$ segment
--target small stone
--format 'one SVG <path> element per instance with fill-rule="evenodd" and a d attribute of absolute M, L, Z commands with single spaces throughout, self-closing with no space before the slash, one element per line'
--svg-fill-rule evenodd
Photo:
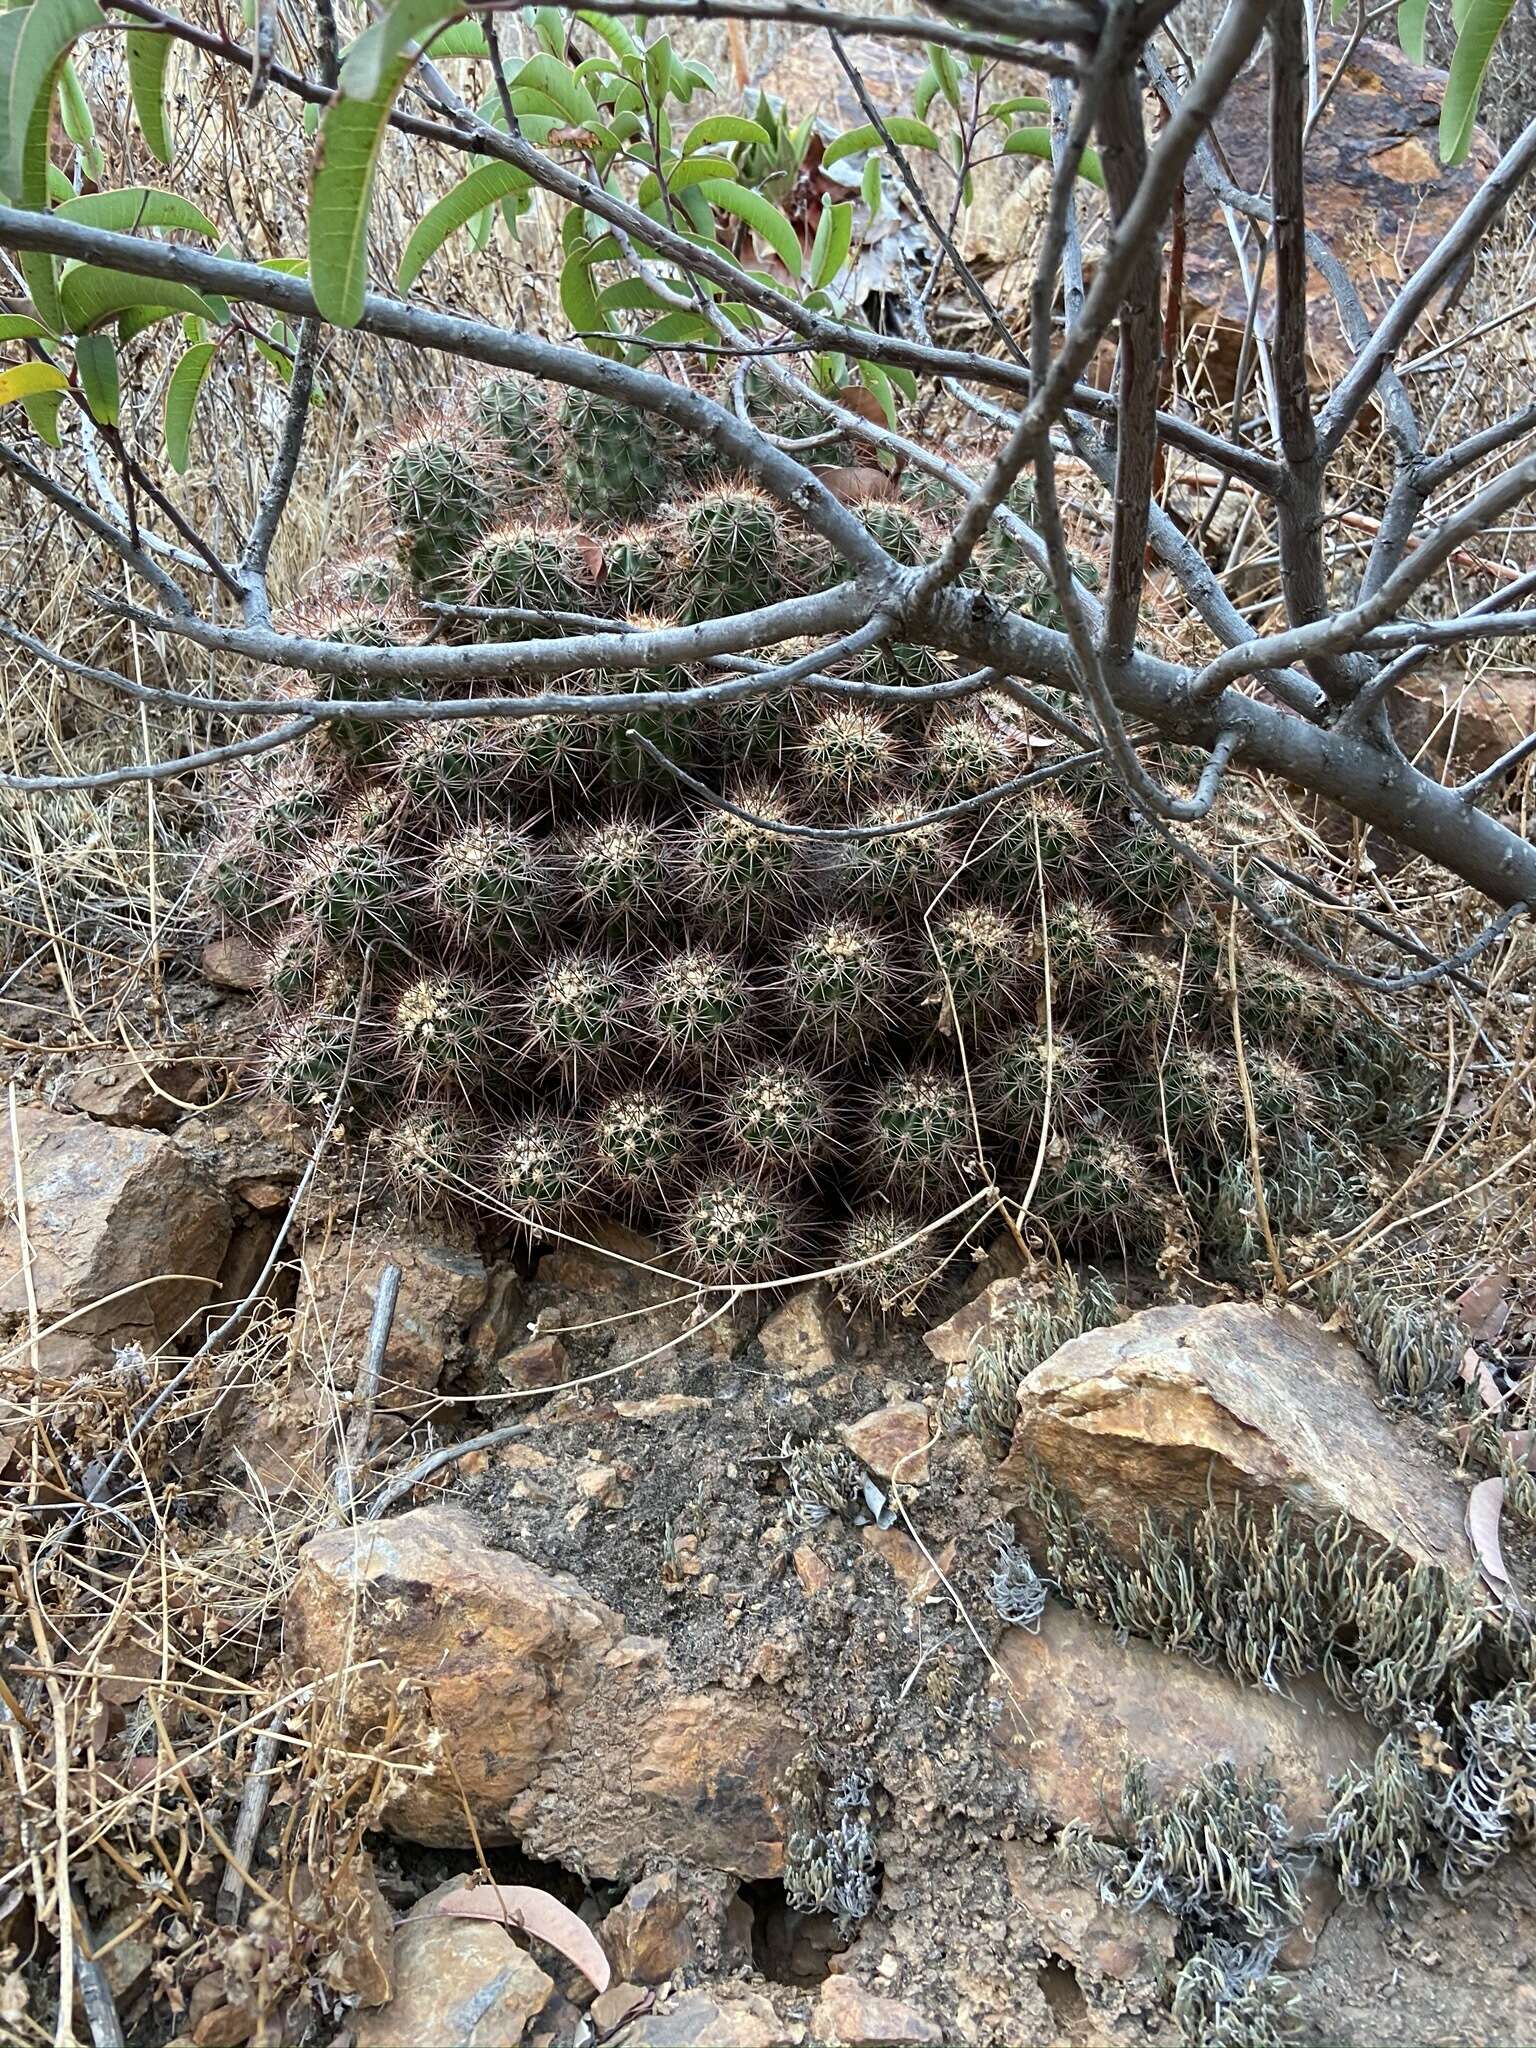
<path fill-rule="evenodd" d="M 384 2006 L 357 2014 L 352 2025 L 355 2048 L 520 2048 L 529 2021 L 543 2010 L 555 1989 L 552 1981 L 500 1925 L 441 1916 L 407 1919 L 396 1932 L 393 1962 L 394 1994 Z"/>
<path fill-rule="evenodd" d="M 201 957 L 201 967 L 204 978 L 213 986 L 246 992 L 258 991 L 265 987 L 268 962 L 267 955 L 249 940 L 236 934 L 213 939 L 204 947 Z"/>
<path fill-rule="evenodd" d="M 675 1972 L 695 1966 L 700 1954 L 690 1925 L 689 1904 L 675 1871 L 662 1871 L 639 1881 L 604 1919 L 599 1933 L 616 1971 L 639 1984 L 655 1985 L 667 1981 Z"/>
<path fill-rule="evenodd" d="M 829 1975 L 823 1985 L 813 2013 L 812 2030 L 816 2038 L 838 2043 L 838 2048 L 902 2048 L 902 2044 L 942 2043 L 943 2030 L 907 2003 L 869 1991 L 849 1974 Z"/>
<path fill-rule="evenodd" d="M 226 2003 L 212 2007 L 192 2027 L 192 2039 L 196 2048 L 237 2048 L 249 2039 L 255 2029 L 256 2019 L 254 2012 L 245 2007 Z"/>
<path fill-rule="evenodd" d="M 1014 1447 L 1000 1470 L 1003 1481 L 1025 1487 L 1034 1460 L 1062 1481 L 1115 1544 L 1131 1549 L 1147 1512 L 1176 1524 L 1209 1505 L 1288 1503 L 1303 1519 L 1323 1521 L 1343 1515 L 1407 1559 L 1469 1572 L 1471 1561 L 1464 1531 L 1465 1498 L 1433 1454 L 1392 1423 L 1375 1402 L 1373 1374 L 1349 1344 L 1297 1309 L 1256 1304 L 1219 1303 L 1203 1307 L 1155 1307 L 1071 1341 L 1027 1375 L 1020 1389 Z"/>
<path fill-rule="evenodd" d="M 1208 1766 L 1226 1760 L 1245 1772 L 1263 1765 L 1279 1788 L 1280 1803 L 1298 1834 L 1319 1827 L 1330 1806 L 1329 1783 L 1353 1765 L 1370 1766 L 1377 1740 L 1363 1721 L 1338 1709 L 1316 1679 L 1294 1679 L 1287 1694 L 1268 1694 L 1139 1640 L 1122 1641 L 1086 1617 L 1052 1602 L 1038 1633 L 1005 1629 L 994 1652 L 1001 1672 L 992 1689 L 999 1708 L 992 1739 L 1002 1759 L 1016 1768 L 1043 1818 L 1056 1828 L 1075 1818 L 1106 1834 L 1118 1821 L 1125 1764 L 1130 1758 L 1145 1759 L 1153 1798 L 1169 1801 L 1190 1786 Z"/>
<path fill-rule="evenodd" d="M 70 1081 L 71 1107 L 97 1121 L 119 1126 L 165 1130 L 205 1100 L 209 1091 L 207 1069 L 199 1062 L 184 1060 L 156 1060 L 147 1054 L 141 1061 L 83 1066 Z"/>
<path fill-rule="evenodd" d="M 625 1421 L 648 1424 L 667 1422 L 708 1409 L 713 1405 L 711 1397 L 669 1392 L 651 1398 L 614 1400 L 614 1412 Z"/>
<path fill-rule="evenodd" d="M 576 1492 L 583 1500 L 600 1505 L 617 1505 L 623 1497 L 619 1476 L 613 1467 L 601 1464 L 586 1466 L 577 1475 L 574 1483 Z"/>
<path fill-rule="evenodd" d="M 778 2017 L 768 2000 L 750 1993 L 725 2002 L 704 1991 L 692 1991 L 670 2002 L 666 2010 L 643 2015 L 615 2037 L 611 2048 L 793 2048 L 795 2036 Z"/>
<path fill-rule="evenodd" d="M 842 1425 L 838 1432 L 845 1445 L 879 1478 L 904 1485 L 918 1485 L 927 1481 L 931 1431 L 926 1405 L 918 1401 L 901 1401 L 869 1413 L 852 1423 Z"/>
<path fill-rule="evenodd" d="M 526 1388 L 553 1388 L 563 1383 L 568 1376 L 569 1353 L 559 1337 L 548 1335 L 536 1337 L 508 1352 L 499 1362 L 499 1370 L 505 1385 Z"/>
<path fill-rule="evenodd" d="M 793 1377 L 832 1370 L 841 1362 L 846 1348 L 841 1318 L 832 1306 L 824 1288 L 818 1285 L 798 1290 L 764 1322 L 758 1336 L 767 1366 Z"/>
<path fill-rule="evenodd" d="M 943 1546 L 934 1562 L 930 1562 L 916 1542 L 903 1530 L 866 1525 L 861 1532 L 862 1544 L 886 1564 L 914 1602 L 925 1598 L 941 1586 L 940 1573 L 948 1577 L 957 1551 L 953 1538 Z"/>
<path fill-rule="evenodd" d="M 833 1577 L 832 1568 L 810 1544 L 803 1544 L 794 1551 L 792 1560 L 802 1588 L 808 1598 L 815 1598 L 831 1584 Z"/>
<path fill-rule="evenodd" d="M 600 2039 L 614 2031 L 646 2001 L 647 1993 L 644 1987 L 627 1982 L 612 1985 L 593 2000 L 589 2010 L 589 2015 Z"/>
<path fill-rule="evenodd" d="M 1015 1317 L 1022 1303 L 1029 1298 L 1029 1286 L 1020 1276 L 1008 1276 L 992 1282 L 941 1325 L 926 1333 L 923 1342 L 935 1359 L 947 1366 L 963 1365 L 970 1361 L 981 1339 Z"/>

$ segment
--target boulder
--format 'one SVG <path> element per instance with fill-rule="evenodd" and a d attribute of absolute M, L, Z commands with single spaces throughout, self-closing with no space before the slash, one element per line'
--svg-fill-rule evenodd
<path fill-rule="evenodd" d="M 529 2022 L 544 2009 L 554 1992 L 554 1983 L 501 1925 L 438 1916 L 406 1920 L 395 1933 L 393 1956 L 394 1993 L 384 2006 L 357 2013 L 352 2026 L 355 2048 L 492 2048 L 519 2048 Z"/>
<path fill-rule="evenodd" d="M 1022 1382 L 1012 1447 L 1000 1471 L 1004 1484 L 1024 1485 L 1034 1459 L 1065 1486 L 1114 1542 L 1129 1550 L 1147 1511 L 1176 1520 L 1211 1504 L 1288 1502 L 1305 1519 L 1325 1520 L 1342 1513 L 1410 1559 L 1470 1572 L 1463 1493 L 1411 1432 L 1396 1426 L 1375 1403 L 1373 1372 L 1347 1342 L 1299 1310 L 1259 1303 L 1149 1308 L 1116 1325 L 1070 1340 Z"/>
<path fill-rule="evenodd" d="M 0 1322 L 19 1321 L 30 1314 L 29 1287 L 43 1326 L 70 1317 L 68 1336 L 154 1346 L 175 1332 L 211 1295 L 229 1242 L 231 1222 L 224 1196 L 169 1138 L 153 1131 L 113 1127 L 33 1106 L 17 1112 L 18 1157 L 0 1185 Z M 16 1198 L 18 1180 L 25 1197 L 25 1238 L 19 1226 Z"/>
<path fill-rule="evenodd" d="M 467 1845 L 466 1801 L 483 1842 L 520 1841 L 529 1853 L 608 1879 L 633 1874 L 648 1853 L 752 1879 L 778 1875 L 784 1846 L 777 1794 L 800 1740 L 767 1688 L 686 1692 L 677 1684 L 660 1641 L 626 1634 L 622 1616 L 587 1594 L 577 1581 L 488 1546 L 476 1518 L 461 1510 L 431 1507 L 375 1525 L 326 1531 L 306 1545 L 290 1598 L 286 1654 L 293 1670 L 338 1677 L 332 1698 L 339 1724 L 354 1741 L 371 1742 L 392 1721 L 403 1729 L 395 1752 L 414 1767 L 399 1774 L 386 1797 L 382 1823 L 394 1834 L 431 1845 Z"/>
<path fill-rule="evenodd" d="M 466 1332 L 485 1299 L 488 1283 L 485 1265 L 470 1245 L 392 1223 L 387 1229 L 355 1224 L 338 1242 L 327 1229 L 310 1228 L 302 1253 L 301 1304 L 306 1305 L 316 1345 L 328 1361 L 331 1381 L 342 1389 L 351 1386 L 364 1353 L 382 1269 L 392 1262 L 401 1268 L 399 1293 L 384 1358 L 377 1407 L 382 1412 L 411 1410 L 435 1389 L 447 1361 L 463 1346 Z"/>
<path fill-rule="evenodd" d="M 942 2044 L 943 2030 L 907 2003 L 871 1992 L 849 1974 L 829 1975 L 816 2001 L 811 2020 L 812 2037 L 819 2043 L 836 2044 L 836 2048 L 903 2048 L 903 2044 Z"/>
<path fill-rule="evenodd" d="M 1286 1696 L 1244 1687 L 1226 1674 L 1165 1653 L 1139 1639 L 1122 1642 L 1091 1619 L 1052 1602 L 1037 1633 L 1005 1629 L 996 1650 L 994 1743 L 1001 1758 L 1019 1772 L 1043 1819 L 1055 1827 L 1080 1819 L 1102 1834 L 1118 1822 L 1124 1766 L 1130 1759 L 1144 1759 L 1152 1792 L 1164 1800 L 1178 1795 L 1210 1765 L 1226 1760 L 1243 1771 L 1264 1764 L 1279 1788 L 1280 1801 L 1297 1832 L 1319 1826 L 1330 1805 L 1328 1784 L 1351 1765 L 1370 1766 L 1377 1740 L 1364 1722 L 1339 1710 L 1316 1680 L 1298 1679 Z"/>
<path fill-rule="evenodd" d="M 791 2030 L 778 2016 L 767 1999 L 746 1992 L 727 2000 L 704 1991 L 691 1991 L 667 2002 L 665 2009 L 653 2011 L 628 2024 L 613 2040 L 611 2048 L 789 2048 L 803 2036 L 800 2029 Z"/>

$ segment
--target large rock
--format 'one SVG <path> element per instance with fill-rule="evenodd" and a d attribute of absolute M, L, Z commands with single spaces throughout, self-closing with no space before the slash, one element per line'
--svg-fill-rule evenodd
<path fill-rule="evenodd" d="M 519 2048 L 530 2020 L 543 2011 L 555 1989 L 552 1981 L 501 1925 L 439 1916 L 406 1920 L 395 1934 L 393 1962 L 394 1992 L 386 2005 L 356 2014 L 353 2024 L 354 2048 Z"/>
<path fill-rule="evenodd" d="M 588 1595 L 576 1581 L 487 1546 L 473 1515 L 434 1507 L 376 1525 L 326 1531 L 306 1546 L 291 1596 L 286 1649 L 293 1670 L 337 1675 L 332 1704 L 347 1737 L 365 1745 L 406 1716 L 395 1751 L 412 1764 L 392 1785 L 382 1819 L 392 1833 L 429 1844 L 467 1843 L 466 1802 L 484 1842 L 520 1841 L 529 1852 L 607 1878 L 630 1875 L 648 1852 L 749 1878 L 773 1877 L 782 1869 L 783 1841 L 777 1794 L 799 1742 L 768 1689 L 682 1691 L 660 1641 L 626 1634 L 622 1616 Z"/>
<path fill-rule="evenodd" d="M 231 1215 L 220 1191 L 165 1135 L 145 1130 L 112 1127 L 30 1106 L 18 1111 L 19 1156 L 0 1177 L 0 1322 L 21 1320 L 30 1313 L 28 1280 L 39 1320 L 46 1325 L 69 1317 L 69 1336 L 155 1344 L 169 1337 L 212 1293 L 229 1240 Z M 19 1225 L 16 1197 L 18 1180 L 25 1197 L 25 1241 Z"/>
<path fill-rule="evenodd" d="M 1204 1307 L 1157 1307 L 1069 1342 L 1028 1375 L 1020 1388 L 1017 1424 L 1002 1478 L 1022 1485 L 1035 1459 L 1072 1492 L 1114 1541 L 1129 1549 L 1148 1510 L 1176 1520 L 1213 1502 L 1289 1503 L 1306 1518 L 1322 1520 L 1342 1513 L 1409 1557 L 1464 1571 L 1472 1564 L 1464 1532 L 1465 1498 L 1433 1456 L 1375 1405 L 1373 1374 L 1351 1346 L 1300 1311 L 1274 1306 L 1223 1303 Z"/>
<path fill-rule="evenodd" d="M 912 2044 L 939 2044 L 944 2038 L 941 2028 L 905 2002 L 876 1994 L 845 1973 L 829 1976 L 818 1997 L 812 2016 L 813 2038 L 844 2048 L 912 2048 Z"/>
<path fill-rule="evenodd" d="M 768 2001 L 759 1995 L 745 1992 L 727 2000 L 701 1990 L 687 1993 L 630 2023 L 613 2040 L 613 2048 L 790 2048 L 804 2035 L 781 2021 Z"/>
<path fill-rule="evenodd" d="M 1352 1764 L 1369 1765 L 1378 1740 L 1363 1722 L 1338 1710 L 1315 1680 L 1296 1680 L 1288 1695 L 1265 1693 L 1138 1640 L 1122 1641 L 1092 1620 L 1052 1602 L 1038 1633 L 1007 1629 L 997 1647 L 995 1744 L 1001 1756 L 1019 1771 L 1043 1817 L 1056 1827 L 1080 1819 L 1101 1833 L 1118 1820 L 1125 1764 L 1132 1759 L 1145 1759 L 1151 1788 L 1161 1799 L 1178 1795 L 1210 1765 L 1225 1760 L 1246 1771 L 1263 1763 L 1279 1787 L 1281 1803 L 1297 1831 L 1319 1825 L 1329 1806 L 1328 1783 Z"/>

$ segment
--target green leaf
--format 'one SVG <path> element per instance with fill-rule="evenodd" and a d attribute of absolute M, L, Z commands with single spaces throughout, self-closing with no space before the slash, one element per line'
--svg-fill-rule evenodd
<path fill-rule="evenodd" d="M 60 119 L 66 134 L 83 153 L 87 178 L 98 182 L 104 171 L 104 160 L 97 140 L 95 120 L 81 87 L 77 71 L 71 59 L 66 59 L 60 71 Z"/>
<path fill-rule="evenodd" d="M 852 239 L 853 201 L 844 201 L 823 208 L 810 258 L 811 281 L 814 288 L 820 289 L 828 285 L 842 269 L 848 257 Z"/>
<path fill-rule="evenodd" d="M 169 165 L 173 154 L 166 123 L 165 82 L 168 63 L 175 43 L 172 35 L 141 29 L 130 29 L 126 35 L 126 61 L 133 109 L 146 145 L 158 160 Z"/>
<path fill-rule="evenodd" d="M 390 62 L 375 93 L 366 100 L 338 94 L 325 112 L 314 157 L 309 214 L 309 250 L 312 287 L 320 316 L 340 327 L 353 327 L 361 317 L 367 291 L 367 230 L 372 188 L 392 104 L 415 59 L 408 53 Z"/>
<path fill-rule="evenodd" d="M 614 18 L 600 12 L 579 11 L 575 17 L 601 38 L 619 59 L 639 59 L 642 53 L 639 45 L 625 26 Z"/>
<path fill-rule="evenodd" d="M 63 393 L 55 389 L 22 398 L 21 403 L 31 425 L 45 443 L 54 448 L 61 447 L 61 436 L 58 422 Z"/>
<path fill-rule="evenodd" d="M 22 206 L 38 208 L 45 204 L 49 130 L 55 89 L 72 45 L 82 35 L 106 20 L 96 0 L 32 0 L 32 4 L 0 19 L 6 33 L 0 39 L 0 179 L 7 193 Z"/>
<path fill-rule="evenodd" d="M 674 59 L 669 36 L 662 35 L 645 50 L 644 75 L 648 95 L 653 104 L 659 106 L 666 97 L 671 87 L 674 67 Z"/>
<path fill-rule="evenodd" d="M 927 122 L 907 116 L 893 115 L 884 117 L 884 125 L 892 141 L 903 147 L 918 147 L 938 151 L 941 147 L 940 138 Z M 826 150 L 821 164 L 825 169 L 843 158 L 874 148 L 883 148 L 884 144 L 878 129 L 871 122 L 836 139 Z"/>
<path fill-rule="evenodd" d="M 1048 126 L 1015 128 L 1006 139 L 1002 148 L 1005 155 L 1029 154 L 1048 163 L 1052 159 L 1051 136 Z M 1103 172 L 1098 154 L 1091 146 L 1084 149 L 1080 161 L 1078 175 L 1086 181 L 1103 188 Z"/>
<path fill-rule="evenodd" d="M 1485 80 L 1497 40 L 1513 10 L 1514 0 L 1467 0 L 1460 17 L 1457 41 L 1448 76 L 1442 108 L 1439 143 L 1442 160 L 1451 166 L 1463 162 L 1468 152 Z"/>
<path fill-rule="evenodd" d="M 250 339 L 257 352 L 276 373 L 285 384 L 291 384 L 294 373 L 294 367 L 291 352 L 286 354 L 263 338 L 253 334 Z"/>
<path fill-rule="evenodd" d="M 340 69 L 339 87 L 342 98 L 367 103 L 375 101 L 385 79 L 405 51 L 431 41 L 440 26 L 452 20 L 458 10 L 440 0 L 394 0 L 385 13 L 352 42 Z"/>
<path fill-rule="evenodd" d="M 879 213 L 883 201 L 882 160 L 880 154 L 872 154 L 867 160 L 861 182 L 861 196 L 868 212 L 873 217 Z"/>
<path fill-rule="evenodd" d="M 913 113 L 919 119 L 925 119 L 932 104 L 940 89 L 939 77 L 930 60 L 918 81 L 913 98 Z"/>
<path fill-rule="evenodd" d="M 989 104 L 986 110 L 989 116 L 1000 118 L 1022 113 L 1045 114 L 1049 113 L 1049 103 L 1046 98 L 1035 95 L 1020 95 Z"/>
<path fill-rule="evenodd" d="M 481 23 L 474 19 L 466 19 L 452 24 L 436 35 L 426 47 L 426 54 L 435 61 L 440 58 L 482 58 L 488 56 L 489 50 Z"/>
<path fill-rule="evenodd" d="M 729 180 L 734 167 L 724 159 L 699 156 L 681 160 L 667 169 L 665 175 L 666 189 L 671 196 L 678 197 L 694 186 L 723 179 Z M 661 196 L 662 182 L 654 171 L 647 174 L 638 188 L 637 204 L 645 209 L 650 209 Z"/>
<path fill-rule="evenodd" d="M 101 334 L 89 334 L 80 336 L 76 344 L 75 359 L 81 387 L 92 416 L 99 423 L 114 427 L 119 421 L 121 405 L 121 384 L 116 346 L 109 337 Z"/>
<path fill-rule="evenodd" d="M 1422 66 L 1426 60 L 1425 43 L 1428 0 L 1401 0 L 1397 14 L 1397 31 L 1400 47 L 1412 63 Z"/>
<path fill-rule="evenodd" d="M 190 434 L 197 404 L 215 355 L 215 343 L 203 342 L 188 348 L 179 360 L 167 386 L 164 409 L 164 438 L 168 458 L 178 474 L 184 474 L 188 466 Z"/>
<path fill-rule="evenodd" d="M 539 54 L 529 60 L 508 83 L 514 88 L 521 88 L 539 93 L 573 126 L 580 128 L 600 127 L 601 119 L 597 107 L 586 87 L 576 78 L 571 67 L 546 54 Z M 514 107 L 518 103 L 514 92 Z"/>
<path fill-rule="evenodd" d="M 613 356 L 619 353 L 613 343 L 602 341 L 599 337 L 611 328 L 611 322 L 597 292 L 591 272 L 589 244 L 583 238 L 569 252 L 562 268 L 559 289 L 562 308 L 573 331 L 581 335 L 586 345 L 597 353 Z"/>
<path fill-rule="evenodd" d="M 599 305 L 606 312 L 631 310 L 658 311 L 672 310 L 655 290 L 643 279 L 636 276 L 619 279 L 605 287 L 598 294 Z"/>
<path fill-rule="evenodd" d="M 427 263 L 449 237 L 484 210 L 509 195 L 530 189 L 531 181 L 526 174 L 512 166 L 493 162 L 471 173 L 430 209 L 412 234 L 403 255 L 397 279 L 397 289 L 403 293 L 410 291 Z"/>
<path fill-rule="evenodd" d="M 542 48 L 558 61 L 564 59 L 566 44 L 566 34 L 563 16 L 558 8 L 550 6 L 541 6 L 533 9 L 535 34 Z"/>
<path fill-rule="evenodd" d="M 16 314 L 0 314 L 0 342 L 17 339 L 29 339 L 47 336 L 49 331 L 41 322 L 29 316 Z"/>
<path fill-rule="evenodd" d="M 859 380 L 879 402 L 889 427 L 894 431 L 897 423 L 897 411 L 894 391 L 890 380 L 882 367 L 868 362 L 861 362 L 858 366 Z"/>
<path fill-rule="evenodd" d="M 705 117 L 693 125 L 683 145 L 683 155 L 689 156 L 699 149 L 722 143 L 770 145 L 768 132 L 758 123 L 740 115 L 720 114 Z"/>
<path fill-rule="evenodd" d="M 963 112 L 960 74 L 949 48 L 939 44 L 926 44 L 925 49 L 944 96 L 957 113 Z"/>
<path fill-rule="evenodd" d="M 700 315 L 673 309 L 645 328 L 638 338 L 649 341 L 659 346 L 673 346 L 701 341 L 710 342 L 716 340 L 716 330 Z"/>
<path fill-rule="evenodd" d="M 701 185 L 698 190 L 711 206 L 740 220 L 760 239 L 773 248 L 791 275 L 797 278 L 801 275 L 803 260 L 799 240 L 787 218 L 758 193 L 747 189 L 732 180 L 720 180 Z"/>
<path fill-rule="evenodd" d="M 82 263 L 69 265 L 62 276 L 60 294 L 65 330 L 76 335 L 86 334 L 127 312 L 154 308 L 160 318 L 187 311 L 223 325 L 218 309 L 209 298 L 184 285 L 143 278 L 109 268 Z"/>
<path fill-rule="evenodd" d="M 58 393 L 67 389 L 68 380 L 56 366 L 39 361 L 28 361 L 0 372 L 0 405 L 18 401 L 43 393 Z"/>
<path fill-rule="evenodd" d="M 218 230 L 214 222 L 190 201 L 177 194 L 157 188 L 136 187 L 73 197 L 56 208 L 58 216 L 88 226 L 130 233 L 146 227 L 184 229 L 218 241 Z"/>

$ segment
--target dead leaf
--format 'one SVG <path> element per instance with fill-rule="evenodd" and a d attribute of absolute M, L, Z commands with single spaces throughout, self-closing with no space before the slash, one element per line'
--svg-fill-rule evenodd
<path fill-rule="evenodd" d="M 901 495 L 895 481 L 882 470 L 873 466 L 830 466 L 814 471 L 822 483 L 842 504 L 853 505 L 878 500 L 896 500 Z"/>
<path fill-rule="evenodd" d="M 1471 1345 L 1465 1351 L 1459 1375 L 1463 1383 L 1476 1386 L 1484 1407 L 1495 1412 L 1504 1405 L 1504 1399 L 1488 1365 Z"/>
<path fill-rule="evenodd" d="M 555 1948 L 587 1976 L 599 1993 L 607 1989 L 612 1972 L 604 1951 L 584 1921 L 547 1892 L 535 1887 L 510 1884 L 491 1884 L 457 1890 L 434 1902 L 429 1910 L 437 1914 L 498 1923 L 527 1932 Z"/>
<path fill-rule="evenodd" d="M 1508 1321 L 1510 1310 L 1508 1295 L 1509 1275 L 1503 1268 L 1492 1267 L 1477 1275 L 1457 1299 L 1455 1306 L 1458 1317 L 1470 1337 L 1492 1342 L 1501 1335 Z"/>
<path fill-rule="evenodd" d="M 570 536 L 582 559 L 587 572 L 594 580 L 599 580 L 604 576 L 606 568 L 606 552 L 602 542 L 589 534 L 578 532 Z"/>
<path fill-rule="evenodd" d="M 1466 1519 L 1466 1531 L 1484 1577 L 1495 1590 L 1508 1593 L 1510 1586 L 1509 1576 L 1503 1560 L 1500 1539 L 1500 1523 L 1505 1489 L 1503 1479 L 1495 1477 L 1483 1480 L 1473 1487 L 1469 1496 Z"/>

